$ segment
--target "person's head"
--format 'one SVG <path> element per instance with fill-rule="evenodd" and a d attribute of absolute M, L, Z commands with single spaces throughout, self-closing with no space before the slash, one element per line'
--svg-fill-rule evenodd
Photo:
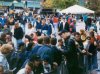
<path fill-rule="evenodd" d="M 15 24 L 15 28 L 18 28 L 19 27 L 19 23 L 17 21 Z"/>
<path fill-rule="evenodd" d="M 30 22 L 28 25 L 29 30 L 31 27 L 32 29 L 32 24 Z"/>
<path fill-rule="evenodd" d="M 25 43 L 32 41 L 32 39 L 29 35 L 25 35 Z"/>
<path fill-rule="evenodd" d="M 33 63 L 29 62 L 25 65 L 25 72 L 26 74 L 30 74 L 32 71 L 33 67 Z"/>
<path fill-rule="evenodd" d="M 35 36 L 41 36 L 41 32 L 39 31 L 38 30 L 35 34 L 37 35 Z"/>
<path fill-rule="evenodd" d="M 56 45 L 57 43 L 57 39 L 55 38 L 51 38 L 50 41 L 51 45 Z"/>
<path fill-rule="evenodd" d="M 6 39 L 6 34 L 4 33 L 2 33 L 0 39 L 5 41 Z"/>
<path fill-rule="evenodd" d="M 74 37 L 76 41 L 80 41 L 81 40 L 81 36 L 79 32 L 75 32 L 77 33 L 74 33 Z"/>
<path fill-rule="evenodd" d="M 47 20 L 48 24 L 50 24 L 50 19 Z"/>
<path fill-rule="evenodd" d="M 29 43 L 29 39 L 27 38 L 25 38 L 24 41 L 25 44 Z"/>
<path fill-rule="evenodd" d="M 39 21 L 41 21 L 41 16 L 39 14 L 37 17 L 38 22 Z"/>
<path fill-rule="evenodd" d="M 62 30 L 59 35 L 64 39 L 66 39 L 70 36 L 70 32 L 66 31 L 67 30 Z"/>
<path fill-rule="evenodd" d="M 38 41 L 37 39 L 38 43 L 39 44 L 43 44 L 43 38 L 42 37 L 38 37 Z"/>
<path fill-rule="evenodd" d="M 2 65 L 0 65 L 0 74 L 4 74 L 4 69 Z"/>
<path fill-rule="evenodd" d="M 94 37 L 94 32 L 92 31 L 88 34 L 92 37 Z"/>
<path fill-rule="evenodd" d="M 8 44 L 3 44 L 1 48 L 0 47 L 0 52 L 1 50 L 2 54 L 6 54 L 5 55 L 10 53 L 11 52 L 13 48 L 12 45 Z"/>
<path fill-rule="evenodd" d="M 46 19 L 42 19 L 42 25 L 45 25 L 46 23 Z"/>
<path fill-rule="evenodd" d="M 6 34 L 6 41 L 9 41 L 7 42 L 11 41 L 11 35 L 10 34 Z"/>
<path fill-rule="evenodd" d="M 34 45 L 33 41 L 32 43 L 31 41 L 26 48 L 27 51 L 31 51 Z"/>
<path fill-rule="evenodd" d="M 9 27 L 6 25 L 4 25 L 4 29 L 7 29 Z"/>
<path fill-rule="evenodd" d="M 37 67 L 40 65 L 41 61 L 40 56 L 36 55 L 32 55 L 30 59 L 30 60 L 36 68 Z"/>
<path fill-rule="evenodd" d="M 85 32 L 82 28 L 80 31 L 81 36 L 82 35 L 86 33 Z"/>
<path fill-rule="evenodd" d="M 43 43 L 46 44 L 50 44 L 50 38 L 47 36 L 46 35 L 43 39 Z"/>
<path fill-rule="evenodd" d="M 4 18 L 3 14 L 2 17 L 3 18 Z"/>
<path fill-rule="evenodd" d="M 58 39 L 58 45 L 61 46 L 63 45 L 63 40 L 62 39 Z"/>

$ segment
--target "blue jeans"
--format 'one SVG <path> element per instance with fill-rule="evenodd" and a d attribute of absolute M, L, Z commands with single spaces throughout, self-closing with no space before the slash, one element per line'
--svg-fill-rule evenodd
<path fill-rule="evenodd" d="M 15 40 L 17 41 L 17 49 L 19 49 L 19 44 L 22 43 L 22 39 Z"/>
<path fill-rule="evenodd" d="M 97 54 L 95 54 L 94 56 L 93 54 L 92 61 L 92 69 L 97 69 L 98 68 L 97 59 Z"/>
<path fill-rule="evenodd" d="M 97 59 L 97 55 L 96 54 L 88 58 L 88 68 L 89 70 L 93 70 L 98 68 Z"/>

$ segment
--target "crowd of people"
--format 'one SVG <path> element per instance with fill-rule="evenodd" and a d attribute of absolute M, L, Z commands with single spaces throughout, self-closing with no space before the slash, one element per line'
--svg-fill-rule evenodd
<path fill-rule="evenodd" d="M 97 74 L 96 72 L 97 70 L 100 71 L 100 57 L 99 59 L 100 51 L 100 18 L 95 18 L 92 16 L 88 14 L 80 15 L 74 15 L 70 14 L 66 15 L 66 14 L 61 15 L 47 14 L 49 15 L 36 14 L 32 12 L 28 11 L 25 11 L 17 13 L 11 11 L 9 12 L 5 12 L 3 16 L 2 14 L 0 17 L 0 74 L 5 74 L 3 73 L 10 74 L 89 74 L 94 73 L 92 74 Z M 66 66 L 66 73 L 61 73 L 61 68 L 62 61 L 64 61 Z"/>

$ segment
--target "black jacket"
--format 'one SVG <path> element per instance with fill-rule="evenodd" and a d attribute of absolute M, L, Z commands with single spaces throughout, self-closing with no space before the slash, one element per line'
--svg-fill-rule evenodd
<path fill-rule="evenodd" d="M 59 66 L 61 64 L 62 58 L 62 54 L 60 50 L 55 46 L 51 46 L 52 50 L 53 62 L 56 62 Z"/>
<path fill-rule="evenodd" d="M 69 31 L 69 25 L 66 21 L 64 28 L 63 26 L 63 22 L 62 22 L 58 24 L 58 27 L 59 31 L 65 30 Z"/>
<path fill-rule="evenodd" d="M 24 34 L 24 33 L 21 27 L 14 29 L 14 36 L 18 41 L 18 39 L 22 39 Z"/>
<path fill-rule="evenodd" d="M 75 42 L 73 39 L 67 38 L 69 39 L 65 40 L 65 46 L 67 47 L 67 51 L 65 53 L 65 57 L 66 55 L 68 67 L 78 67 L 79 65 L 78 61 L 78 57 L 77 53 L 78 51 L 76 47 Z"/>

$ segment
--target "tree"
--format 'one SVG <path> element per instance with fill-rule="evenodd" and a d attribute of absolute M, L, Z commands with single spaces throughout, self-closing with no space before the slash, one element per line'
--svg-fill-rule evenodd
<path fill-rule="evenodd" d="M 54 6 L 57 8 L 63 9 L 68 7 L 77 3 L 77 0 L 54 0 Z"/>
<path fill-rule="evenodd" d="M 87 7 L 95 11 L 96 11 L 100 10 L 100 0 L 88 0 Z"/>
<path fill-rule="evenodd" d="M 43 8 L 53 8 L 53 0 L 46 0 L 43 2 L 42 3 Z"/>
<path fill-rule="evenodd" d="M 63 9 L 68 7 L 77 3 L 77 0 L 45 0 L 42 4 L 43 7 L 46 8 L 56 8 Z"/>

